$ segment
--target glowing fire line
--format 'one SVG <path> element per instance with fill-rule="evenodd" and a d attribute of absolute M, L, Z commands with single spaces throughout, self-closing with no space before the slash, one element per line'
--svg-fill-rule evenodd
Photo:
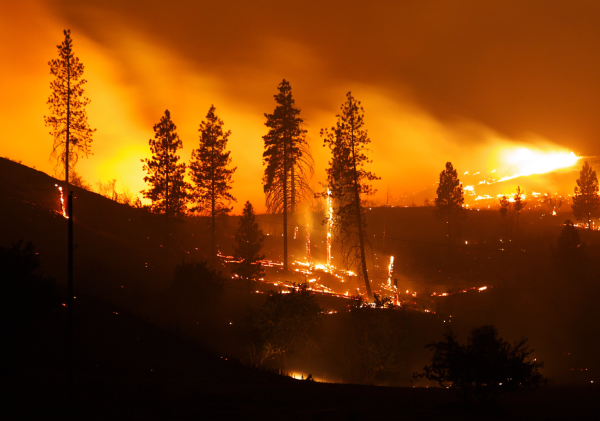
<path fill-rule="evenodd" d="M 67 219 L 69 219 L 68 218 L 65 207 L 64 200 L 64 196 L 62 187 L 57 184 L 55 184 L 56 188 L 57 186 L 60 192 L 61 211 L 62 216 Z"/>

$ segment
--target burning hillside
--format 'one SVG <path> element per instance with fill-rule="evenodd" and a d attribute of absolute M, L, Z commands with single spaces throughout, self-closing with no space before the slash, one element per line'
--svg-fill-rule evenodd
<path fill-rule="evenodd" d="M 540 207 L 544 195 L 559 196 L 567 198 L 572 195 L 580 167 L 584 159 L 597 166 L 600 162 L 594 157 L 580 157 L 571 152 L 544 151 L 537 149 L 521 147 L 517 148 L 508 148 L 503 152 L 498 154 L 497 164 L 490 169 L 467 170 L 459 171 L 459 177 L 462 184 L 465 198 L 465 206 L 472 208 L 493 208 L 498 206 L 498 201 L 504 194 L 508 197 L 514 195 L 518 185 L 524 192 L 532 207 Z M 431 186 L 421 191 L 401 197 L 396 203 L 401 206 L 432 204 L 436 194 L 437 183 L 432 182 Z"/>

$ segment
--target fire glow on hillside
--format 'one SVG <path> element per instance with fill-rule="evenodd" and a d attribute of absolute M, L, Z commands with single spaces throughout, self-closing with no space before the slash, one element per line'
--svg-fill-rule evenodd
<path fill-rule="evenodd" d="M 571 167 L 576 164 L 579 159 L 573 152 L 557 152 L 553 151 L 547 152 L 538 151 L 527 148 L 518 148 L 518 149 L 506 152 L 505 161 L 509 164 L 509 168 L 516 168 L 517 172 L 514 175 L 501 178 L 498 182 L 506 181 L 514 178 L 536 174 L 541 174 L 557 170 Z"/>
<path fill-rule="evenodd" d="M 489 172 L 489 177 L 482 177 L 482 172 L 471 173 L 466 170 L 461 178 L 464 184 L 463 189 L 465 197 L 466 207 L 474 206 L 481 206 L 481 202 L 497 204 L 497 199 L 505 196 L 512 202 L 516 187 L 521 185 L 521 191 L 526 193 L 522 195 L 522 199 L 541 196 L 542 193 L 530 191 L 531 189 L 546 188 L 554 191 L 559 190 L 562 195 L 567 195 L 566 186 L 543 185 L 539 177 L 562 170 L 572 170 L 582 157 L 576 156 L 574 152 L 552 150 L 548 151 L 532 148 L 520 147 L 518 148 L 506 148 L 497 153 L 499 166 Z M 507 183 L 513 179 L 513 183 Z"/>

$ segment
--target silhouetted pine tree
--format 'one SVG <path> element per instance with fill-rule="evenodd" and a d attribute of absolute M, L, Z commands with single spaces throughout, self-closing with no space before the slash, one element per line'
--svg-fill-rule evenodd
<path fill-rule="evenodd" d="M 346 266 L 351 267 L 357 267 L 359 275 L 364 281 L 369 300 L 373 299 L 367 270 L 365 248 L 368 245 L 365 232 L 366 224 L 361 198 L 376 193 L 369 182 L 380 179 L 372 173 L 364 169 L 364 165 L 372 162 L 367 155 L 367 145 L 371 142 L 368 136 L 367 131 L 363 129 L 364 123 L 364 110 L 360 103 L 348 92 L 346 101 L 341 108 L 341 114 L 337 115 L 337 123 L 330 131 L 326 129 L 321 129 L 321 136 L 332 152 L 330 166 L 327 170 L 329 189 L 333 198 L 337 201 L 338 205 L 334 210 L 333 215 L 336 239 L 342 244 L 342 257 Z"/>
<path fill-rule="evenodd" d="M 216 267 L 217 248 L 216 243 L 216 218 L 220 215 L 225 215 L 231 211 L 230 203 L 236 200 L 229 192 L 232 185 L 232 175 L 237 168 L 227 168 L 231 162 L 230 152 L 225 150 L 231 131 L 223 132 L 223 121 L 218 118 L 215 113 L 215 107 L 211 106 L 206 117 L 208 119 L 200 124 L 200 140 L 198 149 L 192 151 L 191 161 L 189 167 L 193 186 L 189 196 L 194 206 L 189 210 L 211 216 L 211 240 L 213 267 Z"/>
<path fill-rule="evenodd" d="M 91 102 L 84 95 L 84 90 L 83 86 L 87 81 L 83 78 L 84 66 L 73 53 L 70 30 L 64 30 L 65 39 L 58 47 L 59 59 L 54 59 L 49 62 L 50 72 L 55 78 L 50 84 L 52 92 L 47 101 L 51 115 L 44 117 L 45 125 L 51 127 L 51 134 L 54 139 L 51 156 L 51 161 L 55 162 L 55 173 L 59 176 L 64 175 L 65 179 L 67 196 L 68 196 L 70 176 L 69 171 L 73 171 L 80 154 L 87 158 L 91 152 L 92 135 L 97 129 L 91 129 L 87 120 L 86 106 Z"/>
<path fill-rule="evenodd" d="M 182 142 L 176 132 L 176 127 L 171 119 L 170 113 L 167 109 L 164 115 L 154 127 L 155 137 L 149 140 L 152 157 L 140 160 L 144 163 L 143 169 L 149 174 L 143 180 L 151 185 L 150 189 L 141 191 L 144 197 L 152 201 L 151 210 L 156 213 L 165 214 L 167 218 L 184 214 L 188 197 L 187 189 L 191 188 L 184 180 L 186 167 L 185 163 L 179 163 L 180 158 L 176 153 L 178 149 L 182 148 Z"/>
<path fill-rule="evenodd" d="M 447 162 L 445 170 L 440 173 L 436 199 L 434 200 L 436 207 L 434 211 L 434 216 L 438 219 L 445 219 L 448 227 L 447 240 L 450 245 L 451 227 L 458 221 L 466 216 L 466 212 L 463 207 L 464 199 L 462 185 L 458 179 L 457 172 L 453 167 L 451 162 Z"/>
<path fill-rule="evenodd" d="M 234 265 L 232 272 L 236 274 L 242 279 L 247 279 L 247 280 L 259 278 L 265 274 L 259 261 L 263 259 L 265 255 L 260 255 L 264 239 L 264 236 L 255 221 L 255 214 L 251 204 L 248 200 L 245 205 L 238 229 L 235 235 L 235 240 L 238 246 L 234 248 L 234 253 L 236 260 L 241 260 L 241 262 Z"/>
<path fill-rule="evenodd" d="M 269 132 L 263 137 L 265 150 L 263 154 L 263 161 L 265 168 L 263 179 L 267 210 L 273 213 L 283 213 L 284 269 L 288 269 L 287 246 L 287 234 L 288 212 L 293 213 L 299 203 L 310 197 L 311 191 L 307 181 L 313 175 L 313 160 L 306 139 L 306 130 L 302 128 L 303 120 L 299 118 L 300 110 L 295 105 L 290 84 L 284 79 L 278 87 L 279 93 L 274 96 L 277 106 L 272 114 L 265 113 L 266 121 L 265 125 L 269 128 Z"/>
<path fill-rule="evenodd" d="M 596 173 L 586 161 L 583 166 L 580 172 L 580 177 L 576 180 L 577 185 L 574 190 L 575 194 L 572 199 L 573 203 L 572 207 L 574 215 L 578 220 L 587 219 L 588 228 L 591 228 L 591 217 L 596 214 L 600 207 L 600 200 L 598 195 L 599 189 L 599 185 Z"/>
<path fill-rule="evenodd" d="M 520 214 L 523 209 L 527 203 L 524 199 L 524 192 L 520 190 L 520 186 L 518 186 L 515 194 L 513 197 L 514 201 L 513 206 L 513 211 L 516 217 L 516 239 L 518 244 L 519 238 L 519 226 Z"/>
<path fill-rule="evenodd" d="M 503 218 L 505 222 L 506 234 L 507 232 L 509 240 L 512 240 L 513 218 L 513 210 L 512 201 L 511 203 L 505 194 L 499 199 L 500 207 L 500 213 Z"/>

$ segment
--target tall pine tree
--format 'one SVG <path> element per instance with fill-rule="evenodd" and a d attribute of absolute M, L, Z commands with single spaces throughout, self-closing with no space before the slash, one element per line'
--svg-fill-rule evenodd
<path fill-rule="evenodd" d="M 600 199 L 598 195 L 599 191 L 599 185 L 596 173 L 586 160 L 580 172 L 580 177 L 576 181 L 577 185 L 574 190 L 573 202 L 572 207 L 574 215 L 578 220 L 582 219 L 587 220 L 588 228 L 591 228 L 591 220 L 592 216 L 595 216 L 600 208 Z"/>
<path fill-rule="evenodd" d="M 80 155 L 88 157 L 91 152 L 92 135 L 97 129 L 91 129 L 87 120 L 86 106 L 91 102 L 84 95 L 84 86 L 87 81 L 83 78 L 84 66 L 74 54 L 70 30 L 63 30 L 65 39 L 58 47 L 59 59 L 54 59 L 49 62 L 50 72 L 55 78 L 50 84 L 52 92 L 47 101 L 50 111 L 50 116 L 44 116 L 45 124 L 53 129 L 50 133 L 54 139 L 51 156 L 51 161 L 55 162 L 55 174 L 64 175 L 65 179 L 67 195 L 69 190 L 69 182 L 73 177 L 68 174 L 73 171 Z"/>
<path fill-rule="evenodd" d="M 444 170 L 440 173 L 438 187 L 436 192 L 437 194 L 435 201 L 436 208 L 433 215 L 438 219 L 445 220 L 447 224 L 447 237 L 448 245 L 450 244 L 452 228 L 457 221 L 466 216 L 465 209 L 463 209 L 464 199 L 462 187 L 456 171 L 451 162 L 447 162 Z"/>
<path fill-rule="evenodd" d="M 238 229 L 235 235 L 235 240 L 237 245 L 234 249 L 235 259 L 241 262 L 234 265 L 232 272 L 236 274 L 242 279 L 250 280 L 259 278 L 265 274 L 260 263 L 264 256 L 260 254 L 263 245 L 264 235 L 255 221 L 255 216 L 253 207 L 248 200 L 245 205 Z"/>
<path fill-rule="evenodd" d="M 229 192 L 232 186 L 232 176 L 237 167 L 228 168 L 231 162 L 230 151 L 225 151 L 228 139 L 232 131 L 223 132 L 223 121 L 219 119 L 215 113 L 215 107 L 211 106 L 206 117 L 207 120 L 202 122 L 199 129 L 200 135 L 200 140 L 198 149 L 193 150 L 189 167 L 193 186 L 189 196 L 193 205 L 190 211 L 211 216 L 211 248 L 213 267 L 216 267 L 217 252 L 216 237 L 216 221 L 218 216 L 228 214 L 231 210 L 230 203 L 236 200 Z"/>
<path fill-rule="evenodd" d="M 264 113 L 267 120 L 265 124 L 269 130 L 267 135 L 263 136 L 265 150 L 263 154 L 263 162 L 265 169 L 263 180 L 267 208 L 269 212 L 278 213 L 283 213 L 284 270 L 288 269 L 287 236 L 288 212 L 294 212 L 298 204 L 304 199 L 310 196 L 308 181 L 313 171 L 313 160 L 306 139 L 306 131 L 302 126 L 304 121 L 299 117 L 300 111 L 295 105 L 290 84 L 284 79 L 278 87 L 279 93 L 274 96 L 277 106 L 272 114 Z"/>
<path fill-rule="evenodd" d="M 150 184 L 150 188 L 141 192 L 144 197 L 152 201 L 151 208 L 152 212 L 166 215 L 167 219 L 184 214 L 186 209 L 189 185 L 184 179 L 186 164 L 179 162 L 180 157 L 176 154 L 177 150 L 182 148 L 182 142 L 176 132 L 176 127 L 171 118 L 170 112 L 166 110 L 164 115 L 154 127 L 155 137 L 149 140 L 152 157 L 140 160 L 144 163 L 143 169 L 148 174 L 144 178 L 145 182 Z"/>
<path fill-rule="evenodd" d="M 337 124 L 329 130 L 321 129 L 321 135 L 324 139 L 324 144 L 329 146 L 332 153 L 332 158 L 327 172 L 330 193 L 338 204 L 333 213 L 333 219 L 336 238 L 342 244 L 342 258 L 347 267 L 356 267 L 360 276 L 364 281 L 369 300 L 373 299 L 366 263 L 366 247 L 368 243 L 366 237 L 366 223 L 362 198 L 376 193 L 369 182 L 380 179 L 376 175 L 365 169 L 365 165 L 372 162 L 367 155 L 370 140 L 364 127 L 364 110 L 360 103 L 348 92 L 346 101 L 341 108 L 341 114 L 337 116 Z"/>

